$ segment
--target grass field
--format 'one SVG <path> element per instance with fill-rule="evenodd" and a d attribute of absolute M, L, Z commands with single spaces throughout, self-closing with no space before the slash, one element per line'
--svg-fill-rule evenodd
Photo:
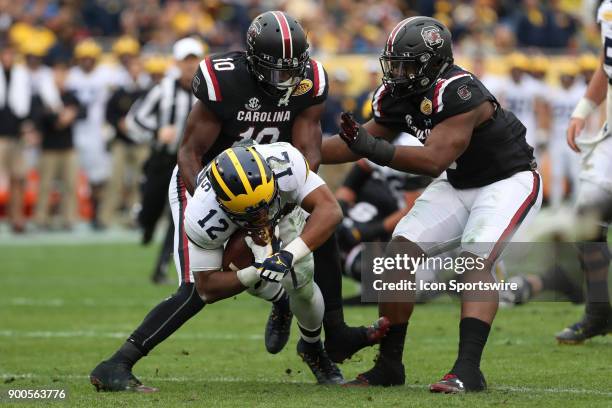
<path fill-rule="evenodd" d="M 209 306 L 136 366 L 135 373 L 147 384 L 161 388 L 157 394 L 115 393 L 96 393 L 88 380 L 90 369 L 116 349 L 152 306 L 173 291 L 173 286 L 155 287 L 148 283 L 148 274 L 157 249 L 130 245 L 98 245 L 1 246 L 0 251 L 0 374 L 3 403 L 6 389 L 63 388 L 69 391 L 67 406 L 97 407 L 176 406 L 276 406 L 280 407 L 431 406 L 612 406 L 612 337 L 600 337 L 583 346 L 557 346 L 552 338 L 555 332 L 581 315 L 581 307 L 562 303 L 534 303 L 518 308 L 500 311 L 486 348 L 482 367 L 491 388 L 486 393 L 457 396 L 430 395 L 426 386 L 449 370 L 456 353 L 458 306 L 449 302 L 418 306 L 410 325 L 404 360 L 407 368 L 407 386 L 390 389 L 350 389 L 315 386 L 313 378 L 295 354 L 296 329 L 287 348 L 277 355 L 268 355 L 263 345 L 263 329 L 269 306 L 246 295 Z M 345 377 L 350 378 L 370 367 L 376 351 L 370 348 L 342 366 Z M 371 321 L 377 315 L 374 306 L 346 310 L 349 323 L 356 324 Z M 19 402 L 16 407 L 40 404 Z"/>

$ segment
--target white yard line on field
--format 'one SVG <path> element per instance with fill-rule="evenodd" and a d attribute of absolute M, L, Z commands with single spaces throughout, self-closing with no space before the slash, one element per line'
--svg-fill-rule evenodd
<path fill-rule="evenodd" d="M 0 330 L 0 337 L 27 338 L 81 338 L 85 337 L 98 338 L 127 338 L 131 332 L 113 332 L 86 330 L 82 331 L 28 331 Z M 176 333 L 172 338 L 194 340 L 242 340 L 259 341 L 263 339 L 263 335 L 241 335 L 229 333 L 209 333 L 187 334 Z"/>
<path fill-rule="evenodd" d="M 15 298 L 5 298 L 0 300 L 0 306 L 23 306 L 46 307 L 84 306 L 93 307 L 106 307 L 110 306 L 115 307 L 155 306 L 160 301 L 127 301 L 123 299 L 108 298 L 103 300 L 97 299 L 87 298 L 68 300 L 61 298 L 54 298 L 44 299 L 17 297 Z"/>
<path fill-rule="evenodd" d="M 267 378 L 248 378 L 228 376 L 207 378 L 199 376 L 200 377 L 141 377 L 146 382 L 169 382 L 173 383 L 177 382 L 194 383 L 244 383 L 248 382 L 269 383 L 279 383 L 278 380 Z M 549 387 L 545 388 L 523 387 L 496 385 L 488 388 L 493 391 L 507 391 L 517 393 L 561 393 L 591 395 L 606 396 L 612 397 L 612 392 L 585 389 L 569 388 L 557 388 Z M 90 377 L 83 375 L 65 375 L 61 374 L 53 375 L 41 375 L 34 373 L 0 373 L 0 378 L 4 380 L 9 379 L 67 379 L 88 380 Z M 310 381 L 300 381 L 293 379 L 283 379 L 282 383 L 310 384 Z M 404 387 L 414 389 L 426 389 L 428 386 L 416 384 L 408 384 Z"/>

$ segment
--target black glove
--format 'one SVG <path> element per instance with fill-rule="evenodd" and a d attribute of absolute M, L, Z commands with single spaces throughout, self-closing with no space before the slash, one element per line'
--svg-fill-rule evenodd
<path fill-rule="evenodd" d="M 370 135 L 366 129 L 355 121 L 350 113 L 343 112 L 341 116 L 341 128 L 339 135 L 353 152 L 374 162 L 380 165 L 386 166 L 392 161 L 395 149 L 395 146 L 383 139 Z"/>

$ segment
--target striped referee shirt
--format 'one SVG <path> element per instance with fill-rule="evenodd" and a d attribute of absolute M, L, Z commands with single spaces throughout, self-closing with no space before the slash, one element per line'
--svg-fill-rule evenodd
<path fill-rule="evenodd" d="M 186 88 L 181 87 L 179 80 L 176 76 L 166 76 L 161 82 L 149 90 L 146 95 L 137 101 L 130 110 L 126 118 L 126 122 L 128 129 L 128 136 L 138 143 L 149 141 L 158 149 L 164 146 L 157 141 L 157 131 L 166 126 L 172 126 L 176 127 L 177 137 L 175 142 L 167 146 L 168 153 L 175 153 L 179 145 L 189 112 L 197 99 L 192 93 L 190 87 Z"/>

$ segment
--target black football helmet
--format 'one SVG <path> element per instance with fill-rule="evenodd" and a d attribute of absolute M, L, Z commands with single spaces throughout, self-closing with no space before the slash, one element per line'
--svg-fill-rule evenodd
<path fill-rule="evenodd" d="M 273 94 L 279 95 L 296 86 L 304 79 L 306 67 L 309 57 L 309 45 L 304 31 L 300 24 L 293 18 L 281 11 L 270 11 L 257 16 L 252 22 L 247 32 L 247 59 L 249 68 L 252 74 L 264 85 L 264 89 Z"/>
<path fill-rule="evenodd" d="M 444 24 L 434 18 L 422 16 L 408 18 L 397 24 L 388 37 L 380 60 L 383 72 L 383 83 L 391 91 L 391 95 L 395 97 L 402 97 L 421 93 L 432 87 L 443 72 L 453 64 L 452 40 L 450 31 Z"/>

